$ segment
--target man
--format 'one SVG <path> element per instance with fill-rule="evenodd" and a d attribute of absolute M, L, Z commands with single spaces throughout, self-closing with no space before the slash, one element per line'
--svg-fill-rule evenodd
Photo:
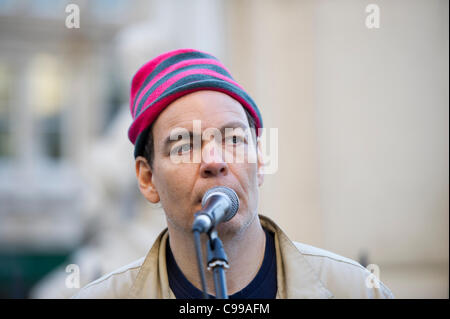
<path fill-rule="evenodd" d="M 135 144 L 136 174 L 140 191 L 149 202 L 162 204 L 166 215 L 167 227 L 156 240 L 146 257 L 105 276 L 84 287 L 75 297 L 80 298 L 202 298 L 201 283 L 197 266 L 192 228 L 195 213 L 201 209 L 202 196 L 213 186 L 226 186 L 236 191 L 240 204 L 238 212 L 230 221 L 220 224 L 217 229 L 227 255 L 230 267 L 226 273 L 228 295 L 232 298 L 394 298 L 389 289 L 372 277 L 371 273 L 356 262 L 321 249 L 290 241 L 274 222 L 258 213 L 258 188 L 263 182 L 263 164 L 258 136 L 263 123 L 260 112 L 252 99 L 233 79 L 227 69 L 212 55 L 195 50 L 185 49 L 165 53 L 145 64 L 135 75 L 132 82 L 130 105 L 133 121 L 128 133 L 131 142 Z M 211 272 L 206 273 L 207 292 L 212 298 L 215 294 L 214 281 Z"/>

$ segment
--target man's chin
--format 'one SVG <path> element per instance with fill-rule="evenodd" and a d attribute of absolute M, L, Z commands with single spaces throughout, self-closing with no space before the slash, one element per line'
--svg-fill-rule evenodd
<path fill-rule="evenodd" d="M 253 221 L 253 216 L 246 215 L 242 215 L 238 213 L 229 221 L 221 224 L 217 227 L 218 232 L 219 236 L 228 237 L 233 237 L 238 236 L 243 234 Z"/>

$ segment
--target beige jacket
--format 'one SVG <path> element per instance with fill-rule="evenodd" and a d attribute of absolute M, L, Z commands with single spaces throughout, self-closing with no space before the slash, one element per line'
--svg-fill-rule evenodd
<path fill-rule="evenodd" d="M 395 298 L 390 290 L 381 282 L 377 285 L 373 283 L 371 273 L 357 262 L 321 249 L 300 243 L 292 242 L 276 224 L 268 218 L 260 215 L 261 226 L 275 233 L 275 240 L 277 267 L 277 281 L 278 287 L 277 298 Z M 104 276 L 82 288 L 73 298 L 158 298 L 171 299 L 175 297 L 169 286 L 166 266 L 165 249 L 168 236 L 168 232 L 166 228 L 158 237 L 146 257 L 140 259 L 111 273 Z"/>

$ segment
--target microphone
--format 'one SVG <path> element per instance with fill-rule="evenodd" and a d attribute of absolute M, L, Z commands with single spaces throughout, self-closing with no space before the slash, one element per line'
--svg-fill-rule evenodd
<path fill-rule="evenodd" d="M 192 230 L 204 233 L 208 232 L 220 223 L 228 221 L 235 216 L 239 208 L 239 199 L 234 190 L 228 187 L 218 186 L 209 189 L 204 195 L 202 199 L 202 210 L 196 213 L 193 225 Z"/>

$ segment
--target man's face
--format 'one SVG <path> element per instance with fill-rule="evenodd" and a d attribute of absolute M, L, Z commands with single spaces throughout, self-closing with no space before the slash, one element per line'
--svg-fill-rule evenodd
<path fill-rule="evenodd" d="M 159 116 L 153 125 L 154 157 L 151 173 L 151 184 L 154 189 L 153 195 L 149 196 L 141 185 L 141 192 L 152 202 L 160 201 L 165 211 L 169 227 L 174 228 L 179 231 L 190 232 L 195 213 L 201 209 L 201 201 L 204 194 L 209 188 L 216 186 L 228 186 L 236 192 L 240 201 L 240 207 L 238 212 L 232 220 L 219 226 L 219 231 L 223 234 L 229 233 L 235 234 L 245 229 L 251 222 L 257 213 L 258 193 L 258 188 L 262 183 L 263 178 L 261 173 L 262 165 L 260 154 L 251 134 L 239 134 L 250 127 L 244 110 L 240 103 L 227 95 L 216 91 L 199 91 L 179 98 L 168 106 Z M 188 142 L 173 137 L 174 132 L 182 130 L 194 133 L 199 130 L 194 128 L 194 121 L 200 121 L 203 138 L 199 136 L 200 146 L 196 148 L 191 138 Z M 244 161 L 235 160 L 231 162 L 225 156 L 234 153 L 237 157 L 245 152 Z M 222 133 L 221 140 L 205 132 L 211 132 L 211 128 Z M 249 155 L 254 157 L 258 153 L 257 161 L 248 160 Z M 198 161 L 193 160 L 195 153 L 198 157 Z"/>

